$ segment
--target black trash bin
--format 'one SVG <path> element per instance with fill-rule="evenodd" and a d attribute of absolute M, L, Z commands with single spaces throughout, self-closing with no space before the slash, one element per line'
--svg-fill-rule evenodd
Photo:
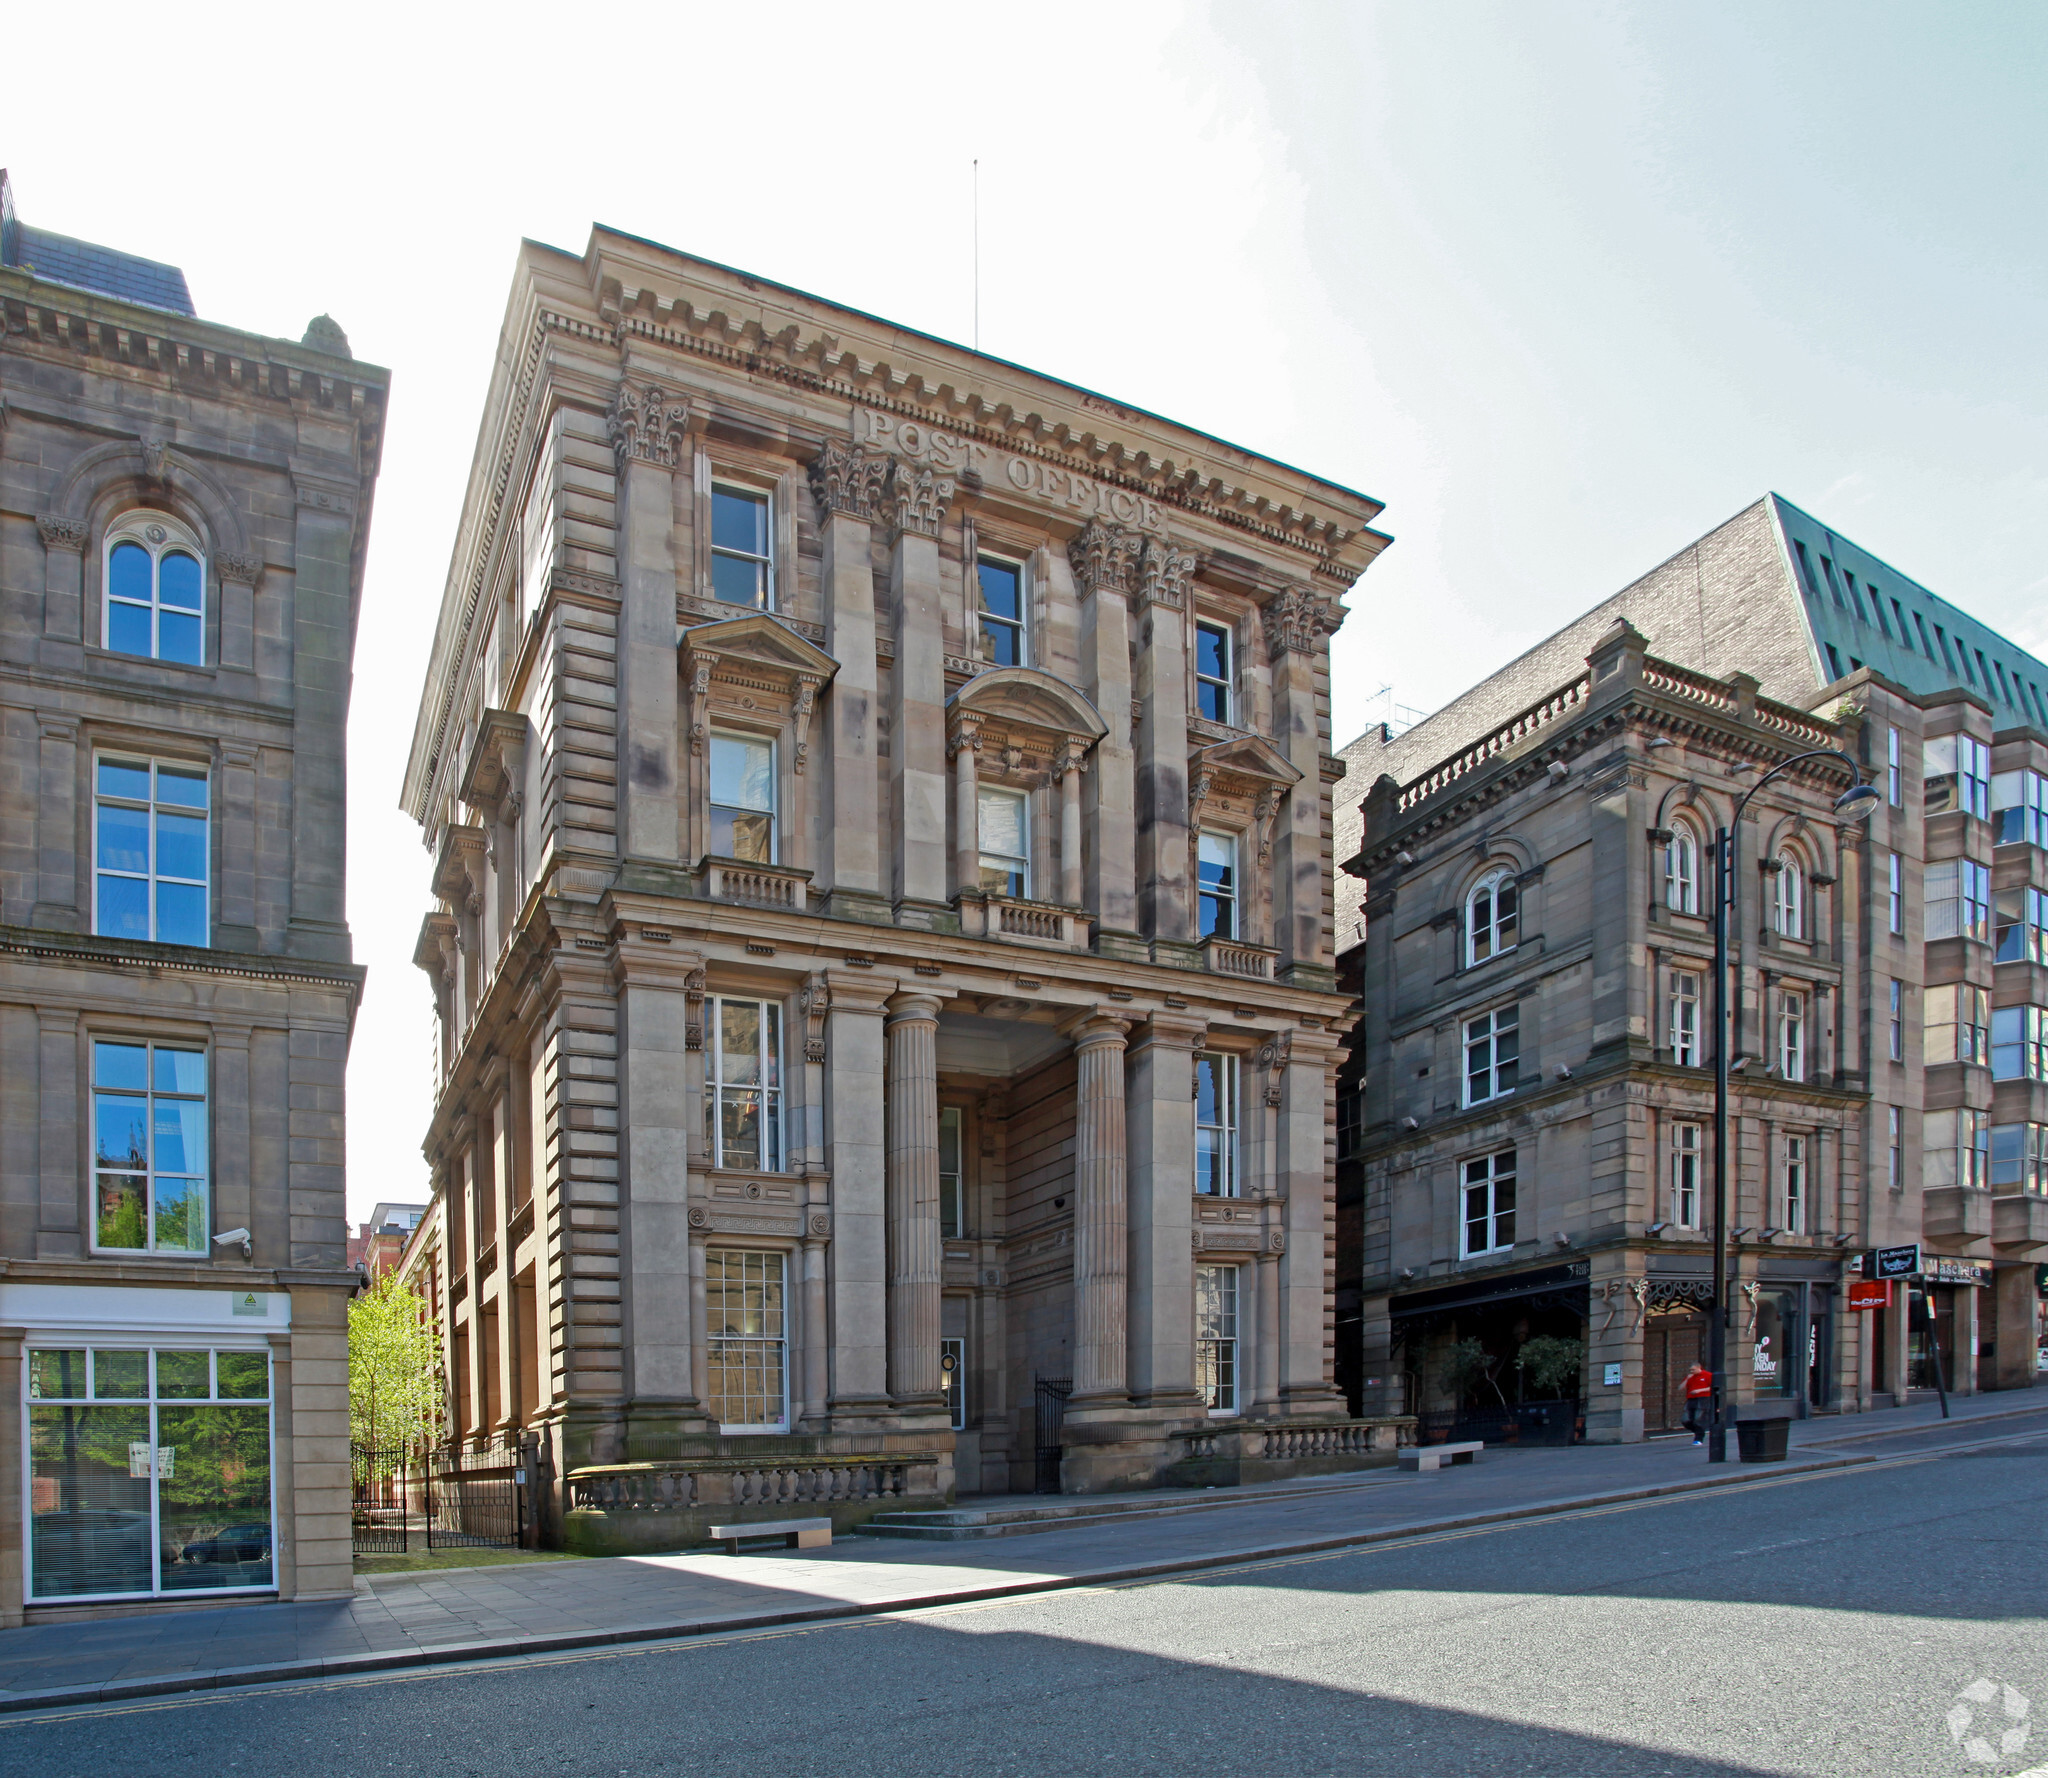
<path fill-rule="evenodd" d="M 1736 1427 L 1740 1460 L 1744 1462 L 1773 1462 L 1786 1460 L 1790 1420 L 1785 1418 L 1738 1422 Z"/>

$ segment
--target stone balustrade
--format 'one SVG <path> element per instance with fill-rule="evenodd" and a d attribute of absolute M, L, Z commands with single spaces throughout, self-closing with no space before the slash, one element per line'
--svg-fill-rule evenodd
<path fill-rule="evenodd" d="M 1213 1486 L 1286 1479 L 1290 1477 L 1392 1465 L 1400 1446 L 1416 1442 L 1415 1416 L 1379 1416 L 1337 1421 L 1249 1423 L 1216 1422 L 1207 1427 L 1175 1434 L 1183 1453 L 1167 1473 L 1169 1483 Z"/>
<path fill-rule="evenodd" d="M 1204 967 L 1210 973 L 1261 981 L 1270 981 L 1279 955 L 1277 950 L 1219 938 L 1212 935 L 1201 942 Z"/>
<path fill-rule="evenodd" d="M 787 912 L 805 912 L 811 873 L 782 867 L 711 858 L 704 862 L 704 893 L 708 899 Z"/>

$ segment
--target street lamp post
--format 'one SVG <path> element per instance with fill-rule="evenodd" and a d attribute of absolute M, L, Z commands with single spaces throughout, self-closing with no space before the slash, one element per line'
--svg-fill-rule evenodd
<path fill-rule="evenodd" d="M 1764 786 L 1795 765 L 1816 758 L 1835 758 L 1848 766 L 1856 782 L 1834 802 L 1835 813 L 1865 819 L 1880 798 L 1875 787 L 1862 781 L 1858 762 L 1840 750 L 1816 749 L 1787 759 L 1762 776 L 1737 803 L 1728 824 L 1717 830 L 1715 846 L 1714 978 L 1715 1058 L 1712 1176 L 1713 1224 L 1712 1318 L 1709 1327 L 1709 1367 L 1713 1383 L 1708 1441 L 1708 1462 L 1726 1462 L 1727 1393 L 1725 1373 L 1729 1315 L 1727 1221 L 1728 1094 L 1730 1071 L 1729 921 L 1736 879 L 1736 842 L 1744 809 Z"/>

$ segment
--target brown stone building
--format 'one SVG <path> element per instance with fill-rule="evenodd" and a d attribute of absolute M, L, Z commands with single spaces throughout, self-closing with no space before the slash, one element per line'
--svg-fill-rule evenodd
<path fill-rule="evenodd" d="M 2039 1263 L 2048 1253 L 2043 857 L 2048 668 L 1775 497 L 1748 510 L 1402 736 L 1375 730 L 1345 750 L 1356 781 L 1376 781 L 1358 813 L 1340 811 L 1342 971 L 1365 997 L 1340 1086 L 1339 1339 L 1353 1399 L 1504 1435 L 1632 1439 L 1678 1426 L 1683 1370 L 1702 1352 L 1710 1296 L 1712 837 L 1761 770 L 1810 747 L 1842 747 L 1883 794 L 1870 820 L 1838 828 L 1830 808 L 1847 775 L 1824 761 L 1764 788 L 1741 823 L 1731 946 L 1738 992 L 1731 1157 L 1733 1393 L 1745 1417 L 1842 1411 L 1899 1401 L 1943 1377 L 1957 1391 L 2032 1385 L 2040 1336 Z M 1912 1327 L 1903 1282 L 1880 1309 L 1851 1310 L 1846 1289 L 1878 1247 L 1917 1246 L 1933 1337 Z M 1582 1343 L 1580 1374 L 1532 1384 L 1537 1338 Z"/>
<path fill-rule="evenodd" d="M 266 339 L 198 319 L 180 271 L 21 223 L 0 173 L 0 1177 L 0 1389 L 21 1406 L 0 1424 L 0 1622 L 226 1594 L 345 1597 L 349 1588 L 343 1074 L 361 981 L 344 915 L 344 753 L 355 623 L 386 395 L 386 373 L 352 361 L 340 329 L 322 316 L 299 343 Z"/>
<path fill-rule="evenodd" d="M 566 1537 L 593 1548 L 681 1542 L 706 1518 L 803 1500 L 851 1521 L 901 1502 L 1040 1484 L 1080 1491 L 1357 1461 L 1392 1432 L 1347 1423 L 1331 1381 L 1328 1079 L 1347 1009 L 1331 970 L 1328 643 L 1346 590 L 1382 546 L 1375 502 L 1154 416 L 758 279 L 602 229 L 581 255 L 522 249 L 404 790 L 434 862 L 418 957 L 439 996 L 442 1082 L 427 1145 L 437 1196 L 406 1265 L 440 1269 L 457 1428 L 470 1443 L 538 1433 Z"/>

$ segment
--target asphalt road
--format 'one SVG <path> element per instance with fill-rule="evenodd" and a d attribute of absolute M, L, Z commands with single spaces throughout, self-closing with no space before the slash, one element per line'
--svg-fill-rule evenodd
<path fill-rule="evenodd" d="M 854 1772 L 874 1778 L 1089 1773 L 1699 1775 L 1765 1773 L 1921 1777 L 2048 1768 L 2048 1432 L 1985 1429 L 1961 1433 L 1975 1448 L 1888 1458 L 1875 1465 L 1557 1516 L 1189 1577 L 848 1623 L 0 1719 L 0 1772 L 11 1778 L 419 1773 L 435 1778 Z"/>

